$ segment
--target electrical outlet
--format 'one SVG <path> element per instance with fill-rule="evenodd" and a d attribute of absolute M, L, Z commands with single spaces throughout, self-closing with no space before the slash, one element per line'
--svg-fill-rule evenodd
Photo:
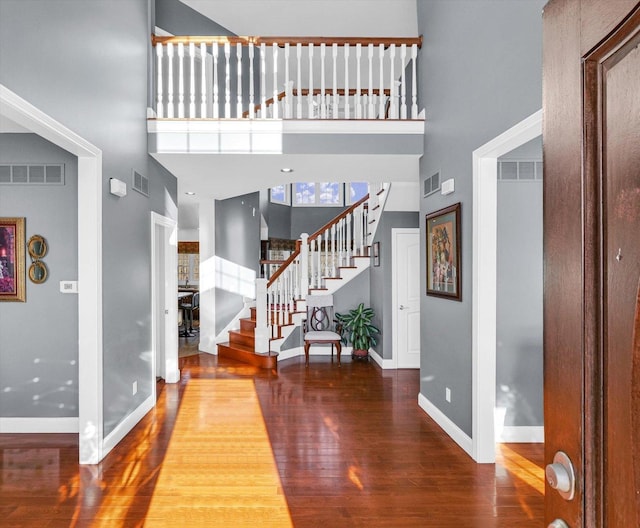
<path fill-rule="evenodd" d="M 445 398 L 447 402 L 451 402 L 451 392 L 450 388 L 446 387 L 445 390 Z"/>
<path fill-rule="evenodd" d="M 132 395 L 136 395 L 138 388 L 137 380 L 133 382 L 132 387 Z"/>

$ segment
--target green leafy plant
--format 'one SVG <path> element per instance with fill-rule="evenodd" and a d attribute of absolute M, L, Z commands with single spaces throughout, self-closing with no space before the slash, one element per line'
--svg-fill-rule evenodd
<path fill-rule="evenodd" d="M 335 316 L 338 322 L 342 324 L 342 341 L 345 345 L 350 341 L 354 350 L 359 350 L 368 351 L 370 347 L 378 343 L 374 335 L 380 333 L 380 330 L 375 326 L 371 322 L 374 316 L 374 311 L 370 308 L 365 308 L 363 303 L 360 303 L 358 307 L 345 314 L 336 313 Z"/>

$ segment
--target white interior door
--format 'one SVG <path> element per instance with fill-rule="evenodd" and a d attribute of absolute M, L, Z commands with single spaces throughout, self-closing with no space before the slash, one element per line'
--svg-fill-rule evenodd
<path fill-rule="evenodd" d="M 164 286 L 166 270 L 166 260 L 165 256 L 166 248 L 165 231 L 168 231 L 163 225 L 155 224 L 155 243 L 154 265 L 156 266 L 155 281 L 155 286 L 156 296 L 153 308 L 155 312 L 155 319 L 157 323 L 154 330 L 155 334 L 155 373 L 156 377 L 165 378 L 165 373 L 166 341 L 165 337 L 167 321 L 168 309 Z"/>
<path fill-rule="evenodd" d="M 392 258 L 393 301 L 392 305 L 393 313 L 394 357 L 397 361 L 397 368 L 420 368 L 420 241 L 418 228 L 398 228 L 392 230 Z"/>

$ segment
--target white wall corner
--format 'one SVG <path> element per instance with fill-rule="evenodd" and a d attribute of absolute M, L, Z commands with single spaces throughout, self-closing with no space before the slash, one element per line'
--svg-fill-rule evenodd
<path fill-rule="evenodd" d="M 151 395 L 132 412 L 120 422 L 112 432 L 104 438 L 103 447 L 103 456 L 105 456 L 122 440 L 155 405 L 155 399 L 153 395 Z"/>
<path fill-rule="evenodd" d="M 380 356 L 374 349 L 369 349 L 369 355 L 383 370 L 390 369 L 397 369 L 396 365 L 393 359 L 386 359 Z"/>

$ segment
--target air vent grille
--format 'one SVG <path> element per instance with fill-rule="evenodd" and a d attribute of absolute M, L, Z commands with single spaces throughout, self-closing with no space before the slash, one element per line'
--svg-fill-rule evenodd
<path fill-rule="evenodd" d="M 440 173 L 436 171 L 436 173 L 429 177 L 424 180 L 424 185 L 423 196 L 425 197 L 430 195 L 440 190 Z"/>
<path fill-rule="evenodd" d="M 0 164 L 0 184 L 7 185 L 65 185 L 64 172 L 64 164 Z"/>
<path fill-rule="evenodd" d="M 138 172 L 134 170 L 133 173 L 133 186 L 132 184 L 133 189 L 147 197 L 149 196 L 149 179 Z"/>
<path fill-rule="evenodd" d="M 522 181 L 543 180 L 543 165 L 541 161 L 529 160 L 521 160 L 517 161 L 498 161 L 498 179 L 504 181 Z"/>

